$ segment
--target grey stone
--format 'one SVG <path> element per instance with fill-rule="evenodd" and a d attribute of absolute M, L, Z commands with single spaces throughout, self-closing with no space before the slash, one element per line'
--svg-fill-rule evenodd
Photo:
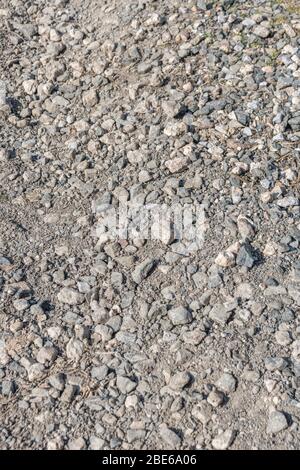
<path fill-rule="evenodd" d="M 64 303 L 70 305 L 79 305 L 83 303 L 84 301 L 84 296 L 81 294 L 76 290 L 72 288 L 65 287 L 60 290 L 60 291 L 57 296 L 59 302 Z"/>
<path fill-rule="evenodd" d="M 104 365 L 97 367 L 93 367 L 91 373 L 92 378 L 96 379 L 100 381 L 104 380 L 105 378 L 108 374 L 109 370 L 107 366 L 105 365 Z"/>
<path fill-rule="evenodd" d="M 216 383 L 216 386 L 221 390 L 226 393 L 231 393 L 235 391 L 237 385 L 237 381 L 235 377 L 230 373 L 225 372 L 219 379 Z"/>
<path fill-rule="evenodd" d="M 267 426 L 267 433 L 274 434 L 276 434 L 281 431 L 286 429 L 288 426 L 288 422 L 284 413 L 278 411 L 274 411 L 270 413 Z"/>
<path fill-rule="evenodd" d="M 68 445 L 68 449 L 71 450 L 82 450 L 86 449 L 86 444 L 85 440 L 81 437 L 80 437 L 76 439 L 74 439 L 69 441 Z"/>
<path fill-rule="evenodd" d="M 212 440 L 212 445 L 214 449 L 219 450 L 225 450 L 229 448 L 235 439 L 236 433 L 233 429 L 228 429 L 221 433 Z"/>
<path fill-rule="evenodd" d="M 155 265 L 155 260 L 152 258 L 147 258 L 147 259 L 138 265 L 137 265 L 132 274 L 132 278 L 133 280 L 136 284 L 140 284 L 144 279 L 146 279 L 154 267 Z"/>
<path fill-rule="evenodd" d="M 3 380 L 1 383 L 1 391 L 2 395 L 7 396 L 9 396 L 15 393 L 16 389 L 16 386 L 14 381 L 12 380 Z"/>
<path fill-rule="evenodd" d="M 236 264 L 240 266 L 244 266 L 248 268 L 252 268 L 254 264 L 257 260 L 257 257 L 252 247 L 249 243 L 244 243 L 238 252 L 236 260 Z"/>
<path fill-rule="evenodd" d="M 191 381 L 192 378 L 189 372 L 178 372 L 170 378 L 168 385 L 171 389 L 175 391 L 179 391 L 186 387 Z"/>
<path fill-rule="evenodd" d="M 164 424 L 162 424 L 159 428 L 159 433 L 165 444 L 166 444 L 172 448 L 177 448 L 181 443 L 181 439 L 177 433 L 168 427 Z"/>
<path fill-rule="evenodd" d="M 37 354 L 37 361 L 42 364 L 48 364 L 48 365 L 52 364 L 55 360 L 57 356 L 57 352 L 56 348 L 52 347 L 49 347 L 45 346 L 40 349 Z"/>
<path fill-rule="evenodd" d="M 258 36 L 264 39 L 270 36 L 270 30 L 267 28 L 261 25 L 257 25 L 253 30 L 253 33 Z"/>
<path fill-rule="evenodd" d="M 128 394 L 132 392 L 137 386 L 137 382 L 134 381 L 127 377 L 119 376 L 117 378 L 117 386 L 121 393 L 126 394 Z"/>
<path fill-rule="evenodd" d="M 131 444 L 137 441 L 144 441 L 146 436 L 146 431 L 142 429 L 131 429 L 127 431 L 127 441 Z"/>
<path fill-rule="evenodd" d="M 169 318 L 171 321 L 173 325 L 182 325 L 190 323 L 192 320 L 192 316 L 191 312 L 184 307 L 183 306 L 179 306 L 170 310 L 168 313 Z"/>
<path fill-rule="evenodd" d="M 226 309 L 226 307 L 222 304 L 217 304 L 210 310 L 209 314 L 209 318 L 219 324 L 224 325 L 227 323 L 232 316 L 232 311 Z"/>
<path fill-rule="evenodd" d="M 265 366 L 267 370 L 272 371 L 278 370 L 282 370 L 287 367 L 288 363 L 287 362 L 284 358 L 280 357 L 266 357 L 265 360 Z"/>
<path fill-rule="evenodd" d="M 207 398 L 208 403 L 214 407 L 217 407 L 223 404 L 224 400 L 224 394 L 221 392 L 217 390 L 214 390 L 210 392 Z"/>

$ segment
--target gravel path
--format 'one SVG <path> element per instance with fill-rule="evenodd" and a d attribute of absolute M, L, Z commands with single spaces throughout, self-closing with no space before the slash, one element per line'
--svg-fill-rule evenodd
<path fill-rule="evenodd" d="M 300 8 L 298 0 L 109 0 L 0 0 L 0 448 L 10 449 L 299 449 L 300 403 L 300 66 Z M 110 226 L 108 217 L 122 208 L 129 207 L 130 233 L 119 234 Z M 142 232 L 136 208 L 151 208 L 161 221 L 151 221 L 151 237 Z M 175 220 L 168 217 L 169 208 L 193 211 L 181 237 Z"/>

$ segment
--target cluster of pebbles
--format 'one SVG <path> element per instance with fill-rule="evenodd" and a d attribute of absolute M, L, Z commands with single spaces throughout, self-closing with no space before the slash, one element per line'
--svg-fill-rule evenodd
<path fill-rule="evenodd" d="M 0 8 L 0 436 L 1 449 L 298 449 L 300 444 L 300 155 L 300 7 L 297 0 L 52 0 L 2 0 Z M 170 236 L 167 225 L 160 239 L 108 237 L 103 229 L 106 208 L 131 203 L 202 207 L 207 223 L 202 245 L 190 251 L 184 241 Z"/>

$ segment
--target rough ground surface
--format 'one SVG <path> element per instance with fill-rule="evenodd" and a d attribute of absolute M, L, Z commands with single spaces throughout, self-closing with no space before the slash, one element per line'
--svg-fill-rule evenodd
<path fill-rule="evenodd" d="M 53 0 L 0 0 L 0 405 L 0 444 L 2 449 L 161 449 L 165 448 L 198 449 L 295 449 L 300 447 L 300 264 L 299 147 L 300 127 L 299 56 L 300 8 L 297 0 L 224 0 L 207 2 L 200 0 Z M 133 240 L 104 240 L 96 230 L 107 204 L 135 198 L 148 202 L 188 204 L 201 203 L 207 213 L 208 227 L 203 248 L 187 254 L 183 243 Z"/>

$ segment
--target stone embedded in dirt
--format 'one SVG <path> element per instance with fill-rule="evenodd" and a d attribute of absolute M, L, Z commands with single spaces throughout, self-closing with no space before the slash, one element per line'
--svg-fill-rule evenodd
<path fill-rule="evenodd" d="M 68 444 L 68 449 L 73 451 L 76 450 L 82 450 L 86 449 L 86 444 L 85 440 L 81 437 L 79 437 L 76 439 L 70 440 Z"/>
<path fill-rule="evenodd" d="M 300 201 L 299 198 L 291 196 L 289 196 L 277 200 L 277 205 L 283 208 L 286 208 L 295 206 L 299 206 Z"/>
<path fill-rule="evenodd" d="M 144 441 L 146 435 L 146 431 L 142 429 L 133 429 L 127 431 L 127 439 L 129 443 L 133 443 L 137 441 Z"/>
<path fill-rule="evenodd" d="M 233 429 L 228 429 L 223 432 L 222 432 L 212 440 L 212 445 L 214 449 L 219 450 L 225 450 L 229 448 L 235 439 L 236 433 Z"/>
<path fill-rule="evenodd" d="M 277 331 L 275 334 L 275 338 L 278 344 L 279 344 L 282 346 L 287 346 L 292 343 L 292 340 L 291 335 L 289 331 L 285 331 L 281 330 L 282 331 Z"/>
<path fill-rule="evenodd" d="M 247 217 L 243 216 L 239 216 L 237 220 L 237 226 L 240 234 L 243 240 L 247 240 L 246 239 L 250 240 L 254 238 L 255 234 L 255 227 L 252 221 Z"/>
<path fill-rule="evenodd" d="M 151 232 L 152 238 L 156 239 L 160 241 L 166 245 L 168 245 L 174 241 L 174 229 L 172 224 L 170 220 L 166 219 L 156 221 L 152 224 L 151 228 Z"/>
<path fill-rule="evenodd" d="M 108 367 L 105 365 L 97 367 L 96 366 L 92 368 L 91 372 L 91 376 L 96 379 L 100 381 L 104 379 L 108 375 L 109 371 Z"/>
<path fill-rule="evenodd" d="M 224 400 L 224 395 L 221 391 L 215 390 L 214 390 L 210 392 L 207 398 L 207 402 L 214 407 L 217 407 L 223 404 Z"/>
<path fill-rule="evenodd" d="M 196 420 L 201 422 L 204 426 L 205 425 L 210 422 L 210 421 L 212 417 L 213 409 L 211 405 L 205 401 L 203 401 L 193 407 L 192 411 L 192 415 Z"/>
<path fill-rule="evenodd" d="M 24 299 L 18 299 L 13 302 L 14 308 L 18 311 L 23 311 L 29 308 L 30 306 L 30 304 L 28 300 Z"/>
<path fill-rule="evenodd" d="M 272 411 L 269 416 L 268 422 L 267 425 L 267 433 L 274 434 L 278 433 L 281 431 L 285 430 L 288 426 L 288 422 L 286 417 L 283 412 L 276 411 Z"/>
<path fill-rule="evenodd" d="M 299 405 L 300 349 L 298 312 L 300 307 L 299 142 L 300 121 L 299 70 L 299 12 L 294 0 L 249 2 L 228 0 L 180 2 L 176 0 L 118 1 L 91 0 L 23 2 L 19 0 L 2 0 L 0 11 L 0 111 L 1 133 L 0 156 L 0 393 L 3 403 L 0 450 L 87 449 L 95 450 L 174 449 L 245 448 L 298 449 L 297 416 Z"/>
<path fill-rule="evenodd" d="M 134 381 L 127 377 L 122 376 L 118 376 L 117 379 L 117 386 L 120 392 L 124 394 L 128 394 L 132 392 L 136 388 L 138 384 Z"/>
<path fill-rule="evenodd" d="M 4 396 L 9 396 L 13 395 L 16 391 L 16 386 L 14 381 L 12 380 L 3 380 L 1 383 L 1 394 Z"/>
<path fill-rule="evenodd" d="M 179 435 L 174 431 L 168 427 L 164 424 L 161 424 L 159 428 L 159 433 L 164 443 L 172 448 L 177 448 L 181 443 L 181 439 Z"/>
<path fill-rule="evenodd" d="M 237 381 L 235 377 L 230 373 L 225 372 L 218 380 L 216 383 L 216 386 L 225 393 L 229 394 L 235 391 L 237 385 Z"/>
<path fill-rule="evenodd" d="M 83 303 L 84 301 L 84 296 L 81 294 L 76 290 L 72 288 L 63 287 L 57 295 L 59 302 L 70 305 L 79 305 Z"/>
<path fill-rule="evenodd" d="M 182 333 L 182 337 L 183 341 L 187 344 L 192 344 L 196 346 L 198 346 L 204 339 L 207 335 L 207 333 L 203 330 L 199 328 L 200 329 L 195 329 L 191 331 L 184 332 Z"/>
<path fill-rule="evenodd" d="M 183 109 L 181 104 L 175 101 L 164 101 L 162 104 L 162 108 L 164 112 L 167 116 L 172 118 L 177 116 L 182 110 Z"/>
<path fill-rule="evenodd" d="M 225 325 L 229 320 L 232 316 L 232 310 L 228 310 L 223 304 L 216 304 L 211 310 L 209 313 L 209 317 L 214 321 L 222 325 Z"/>
<path fill-rule="evenodd" d="M 227 251 L 223 252 L 220 252 L 217 257 L 216 256 L 215 262 L 217 265 L 225 268 L 234 266 L 236 262 L 236 258 L 234 254 L 229 252 L 225 252 Z"/>
<path fill-rule="evenodd" d="M 266 38 L 270 35 L 270 30 L 266 27 L 262 25 L 259 25 L 254 28 L 253 27 L 253 32 L 255 35 L 265 39 Z"/>
<path fill-rule="evenodd" d="M 74 338 L 71 338 L 66 347 L 66 354 L 68 358 L 69 359 L 73 361 L 79 361 L 82 355 L 84 350 L 84 346 L 82 342 L 78 339 Z"/>
<path fill-rule="evenodd" d="M 105 445 L 105 441 L 101 438 L 93 435 L 93 436 L 90 437 L 89 442 L 89 449 L 94 450 L 99 450 L 103 449 L 104 445 Z"/>
<path fill-rule="evenodd" d="M 0 256 L 0 269 L 3 271 L 8 271 L 12 269 L 12 265 L 11 261 L 7 258 L 2 256 Z"/>
<path fill-rule="evenodd" d="M 186 387 L 191 381 L 192 378 L 189 372 L 180 372 L 178 373 L 177 373 L 171 377 L 169 382 L 168 385 L 172 390 L 179 391 Z"/>
<path fill-rule="evenodd" d="M 84 105 L 90 108 L 91 108 L 97 104 L 98 102 L 98 95 L 96 90 L 92 89 L 83 94 L 82 99 Z"/>
<path fill-rule="evenodd" d="M 171 321 L 173 325 L 183 325 L 191 322 L 192 320 L 192 315 L 190 311 L 184 307 L 183 306 L 179 306 L 170 310 L 168 313 L 169 318 Z"/>
<path fill-rule="evenodd" d="M 254 251 L 252 246 L 248 243 L 243 243 L 245 244 L 242 244 L 240 249 L 238 253 L 237 252 L 236 264 L 240 266 L 244 266 L 248 268 L 252 268 L 257 260 L 257 256 Z"/>
<path fill-rule="evenodd" d="M 253 299 L 254 295 L 254 287 L 251 283 L 245 282 L 240 284 L 239 284 L 236 290 L 236 297 L 247 300 Z"/>
<path fill-rule="evenodd" d="M 63 391 L 65 386 L 65 378 L 63 374 L 59 373 L 49 377 L 49 382 L 51 386 L 60 391 Z"/>
<path fill-rule="evenodd" d="M 57 356 L 57 352 L 56 348 L 52 347 L 48 346 L 50 347 L 44 346 L 46 347 L 42 347 L 38 352 L 36 357 L 38 362 L 42 363 L 43 364 L 48 364 L 48 365 L 53 363 Z"/>
<path fill-rule="evenodd" d="M 154 267 L 155 265 L 155 259 L 151 258 L 147 258 L 142 262 L 136 266 L 136 267 L 132 273 L 132 277 L 133 281 L 137 284 L 139 284 L 145 279 L 146 279 Z"/>
<path fill-rule="evenodd" d="M 29 95 L 33 95 L 36 91 L 36 84 L 35 80 L 31 79 L 27 80 L 26 79 L 23 83 L 23 87 L 26 94 L 27 93 Z"/>
<path fill-rule="evenodd" d="M 265 366 L 267 370 L 271 371 L 282 370 L 286 368 L 288 364 L 286 360 L 284 358 L 280 357 L 266 357 L 265 360 Z"/>
<path fill-rule="evenodd" d="M 187 167 L 188 162 L 188 158 L 186 157 L 175 157 L 175 158 L 168 160 L 167 160 L 165 164 L 168 169 L 171 173 L 175 173 L 181 171 Z"/>

